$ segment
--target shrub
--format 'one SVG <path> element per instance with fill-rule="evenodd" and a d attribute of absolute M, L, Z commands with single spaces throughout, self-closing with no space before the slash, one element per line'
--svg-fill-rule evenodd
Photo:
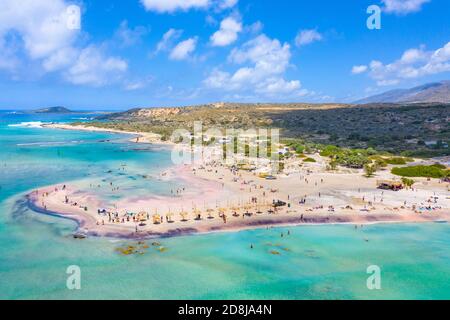
<path fill-rule="evenodd" d="M 406 165 L 407 163 L 405 158 L 401 157 L 392 157 L 394 158 L 389 158 L 384 160 L 387 164 L 396 165 Z"/>
<path fill-rule="evenodd" d="M 411 187 L 415 184 L 415 181 L 412 179 L 406 178 L 404 177 L 401 179 L 403 184 L 408 187 L 410 188 Z"/>
<path fill-rule="evenodd" d="M 375 165 L 366 164 L 364 167 L 364 172 L 365 170 L 366 177 L 371 177 L 375 174 L 376 170 L 376 169 Z"/>
<path fill-rule="evenodd" d="M 419 166 L 415 166 L 396 168 L 391 169 L 392 174 L 404 177 L 416 177 L 437 178 L 444 178 L 449 176 L 450 170 L 445 170 L 434 165 L 430 166 L 425 166 L 421 165 Z"/>
<path fill-rule="evenodd" d="M 315 163 L 316 163 L 316 160 L 312 158 L 307 158 L 303 160 L 304 162 Z"/>

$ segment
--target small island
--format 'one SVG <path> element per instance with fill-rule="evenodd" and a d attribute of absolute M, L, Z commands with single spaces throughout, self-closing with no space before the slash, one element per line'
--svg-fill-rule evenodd
<path fill-rule="evenodd" d="M 38 109 L 30 111 L 30 113 L 37 114 L 67 114 L 78 113 L 80 112 L 73 111 L 65 107 L 59 106 L 55 106 L 57 107 L 51 107 Z"/>

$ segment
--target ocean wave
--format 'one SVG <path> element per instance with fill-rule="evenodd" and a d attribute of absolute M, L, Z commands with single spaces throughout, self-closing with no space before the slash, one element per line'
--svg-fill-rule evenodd
<path fill-rule="evenodd" d="M 83 117 L 74 117 L 76 118 L 71 118 L 71 120 L 92 120 L 95 118 Z"/>
<path fill-rule="evenodd" d="M 12 124 L 8 125 L 8 127 L 12 127 L 29 128 L 42 128 L 42 126 L 46 123 L 44 123 L 40 121 L 36 121 L 34 122 L 22 122 L 18 124 Z"/>
<path fill-rule="evenodd" d="M 62 141 L 46 142 L 42 142 L 24 143 L 18 144 L 16 145 L 21 147 L 28 146 L 36 146 L 45 147 L 50 146 L 65 145 L 80 144 L 85 142 L 81 140 L 78 141 L 76 140 L 73 141 Z"/>

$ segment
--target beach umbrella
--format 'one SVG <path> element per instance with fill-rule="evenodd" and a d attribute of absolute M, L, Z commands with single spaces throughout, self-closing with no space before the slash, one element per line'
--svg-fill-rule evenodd
<path fill-rule="evenodd" d="M 215 211 L 212 209 L 207 209 L 208 217 L 210 219 L 212 219 L 213 218 L 212 213 Z"/>
<path fill-rule="evenodd" d="M 153 217 L 153 223 L 156 224 L 160 224 L 161 222 L 161 216 L 159 214 L 155 214 L 151 217 Z"/>
<path fill-rule="evenodd" d="M 141 211 L 138 215 L 138 220 L 141 222 L 147 221 L 147 212 Z"/>
<path fill-rule="evenodd" d="M 182 221 L 187 221 L 188 212 L 184 211 L 181 211 L 180 214 L 181 218 L 182 216 Z"/>
<path fill-rule="evenodd" d="M 170 222 L 174 221 L 172 220 L 173 216 L 173 213 L 169 211 L 166 216 L 167 216 L 169 222 Z"/>

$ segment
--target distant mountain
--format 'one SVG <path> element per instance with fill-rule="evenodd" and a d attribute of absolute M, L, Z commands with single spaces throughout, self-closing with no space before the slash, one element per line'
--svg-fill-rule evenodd
<path fill-rule="evenodd" d="M 77 113 L 64 107 L 59 106 L 57 107 L 52 107 L 39 109 L 31 111 L 31 113 L 43 114 L 44 113 L 57 113 L 62 114 Z"/>
<path fill-rule="evenodd" d="M 355 102 L 357 104 L 380 103 L 446 103 L 450 103 L 450 81 L 442 81 L 440 82 L 427 84 L 410 89 L 401 89 L 393 90 L 380 94 L 363 99 Z"/>

